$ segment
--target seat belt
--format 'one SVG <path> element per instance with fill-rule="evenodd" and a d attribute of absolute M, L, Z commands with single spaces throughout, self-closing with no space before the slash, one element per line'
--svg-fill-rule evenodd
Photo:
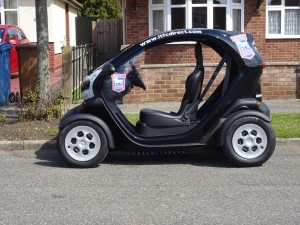
<path fill-rule="evenodd" d="M 206 86 L 200 97 L 201 102 L 205 96 L 207 92 L 210 88 L 217 76 L 222 68 L 224 64 L 227 60 L 228 56 L 227 52 L 223 57 L 219 64 L 215 70 L 209 81 Z"/>
<path fill-rule="evenodd" d="M 224 80 L 222 91 L 222 95 L 223 97 L 226 91 L 227 91 L 229 82 L 230 74 L 231 67 L 232 63 L 232 58 L 230 57 L 228 57 L 228 60 L 226 64 L 227 64 L 226 71 L 225 75 Z"/>

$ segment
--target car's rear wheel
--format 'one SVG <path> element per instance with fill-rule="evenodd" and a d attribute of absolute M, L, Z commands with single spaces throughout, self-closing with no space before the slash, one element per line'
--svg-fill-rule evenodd
<path fill-rule="evenodd" d="M 62 156 L 64 160 L 76 167 L 94 167 L 98 166 L 100 162 L 104 160 L 108 152 L 107 139 L 105 134 L 101 128 L 93 122 L 89 121 L 81 120 L 83 121 L 76 121 L 69 124 L 59 133 L 59 151 Z"/>
<path fill-rule="evenodd" d="M 239 166 L 257 166 L 262 164 L 268 160 L 271 156 L 275 148 L 276 140 L 275 135 L 273 129 L 270 124 L 266 122 L 259 118 L 252 116 L 246 116 L 248 117 L 243 117 L 236 120 L 228 127 L 224 144 L 223 149 L 228 158 L 234 163 Z"/>

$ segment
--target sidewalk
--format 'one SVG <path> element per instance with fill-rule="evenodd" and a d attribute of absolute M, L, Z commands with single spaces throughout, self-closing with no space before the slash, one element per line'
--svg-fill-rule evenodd
<path fill-rule="evenodd" d="M 20 93 L 20 85 L 19 76 L 16 76 L 11 78 L 11 83 L 10 92 L 11 92 L 18 93 L 16 92 Z M 55 85 L 56 84 L 62 80 L 62 77 L 54 74 L 53 73 L 50 77 L 50 82 L 51 86 Z"/>
<path fill-rule="evenodd" d="M 139 113 L 142 108 L 155 109 L 167 112 L 174 111 L 178 110 L 180 106 L 180 102 L 146 102 L 144 103 L 137 103 L 133 104 L 119 105 L 120 109 L 125 112 L 138 113 Z M 300 112 L 300 99 L 282 99 L 278 100 L 264 100 L 265 103 L 269 106 L 271 113 L 283 113 Z"/>
<path fill-rule="evenodd" d="M 0 150 L 18 150 L 41 149 L 56 149 L 56 140 L 25 140 L 23 141 L 0 141 Z M 120 109 L 124 112 L 137 113 L 143 108 L 156 109 L 168 112 L 173 110 L 174 111 L 179 108 L 181 102 L 148 102 L 144 103 L 119 105 Z M 269 106 L 271 113 L 283 113 L 300 112 L 300 99 L 289 99 L 285 100 L 267 100 L 263 101 Z M 277 140 L 277 145 L 287 145 L 291 143 L 295 143 L 295 142 L 300 144 L 300 138 L 296 138 L 286 139 L 281 138 Z M 8 113 L 12 116 L 16 115 L 14 108 L 11 104 L 10 106 L 0 107 L 0 113 L 3 112 Z"/>

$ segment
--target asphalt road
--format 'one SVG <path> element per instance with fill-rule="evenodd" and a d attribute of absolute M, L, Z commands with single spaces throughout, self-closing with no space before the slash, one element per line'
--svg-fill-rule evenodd
<path fill-rule="evenodd" d="M 110 156 L 99 168 L 89 169 L 82 169 L 68 168 L 60 159 L 55 151 L 51 150 L 0 152 L 0 224 L 40 224 L 110 224 L 131 225 L 138 224 L 142 225 L 155 224 L 198 224 L 245 224 L 300 224 L 300 148 L 295 144 L 282 146 L 278 146 L 275 153 L 269 161 L 261 167 L 251 168 L 234 168 L 225 160 L 221 154 L 203 154 L 195 156 L 124 156 L 116 155 Z"/>

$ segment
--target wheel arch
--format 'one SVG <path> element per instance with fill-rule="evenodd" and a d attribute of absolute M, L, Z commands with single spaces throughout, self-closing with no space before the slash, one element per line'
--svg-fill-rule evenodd
<path fill-rule="evenodd" d="M 226 119 L 222 126 L 222 127 L 220 130 L 220 134 L 218 140 L 218 146 L 222 146 L 224 145 L 224 141 L 226 136 L 226 132 L 229 126 L 236 120 L 243 117 L 252 116 L 257 117 L 263 120 L 268 123 L 272 122 L 271 121 L 271 119 L 267 116 L 264 114 L 257 111 L 249 110 L 244 110 L 235 113 Z"/>
<path fill-rule="evenodd" d="M 113 133 L 112 133 L 110 128 L 109 127 L 103 120 L 93 115 L 89 114 L 76 114 L 67 118 L 61 122 L 59 126 L 59 130 L 61 130 L 65 127 L 72 122 L 80 120 L 87 120 L 95 123 L 100 126 L 103 130 L 106 136 L 108 141 L 109 147 L 110 148 L 114 149 L 115 147 L 115 143 Z"/>

